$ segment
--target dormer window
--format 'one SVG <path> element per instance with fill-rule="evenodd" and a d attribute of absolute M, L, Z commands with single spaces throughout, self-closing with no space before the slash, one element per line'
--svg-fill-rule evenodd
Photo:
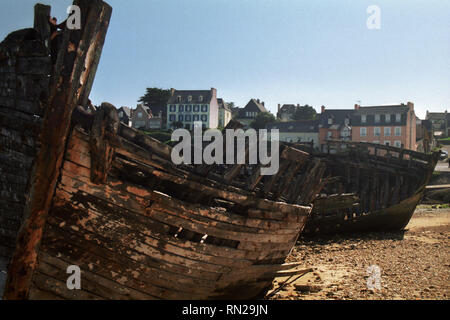
<path fill-rule="evenodd" d="M 188 96 L 188 101 L 189 103 L 192 102 L 192 96 Z"/>
<path fill-rule="evenodd" d="M 390 114 L 386 114 L 385 116 L 385 120 L 388 124 L 391 120 L 391 115 Z"/>
<path fill-rule="evenodd" d="M 366 119 L 366 115 L 361 115 L 361 123 L 366 123 L 367 117 Z"/>
<path fill-rule="evenodd" d="M 142 118 L 143 117 L 143 113 L 142 112 L 138 112 L 138 118 Z"/>
<path fill-rule="evenodd" d="M 199 101 L 202 102 L 203 102 L 203 97 L 201 94 L 199 97 Z"/>
<path fill-rule="evenodd" d="M 375 114 L 375 123 L 381 122 L 380 121 L 380 115 L 379 114 Z"/>
<path fill-rule="evenodd" d="M 400 122 L 401 120 L 401 114 L 397 113 L 396 116 L 396 122 Z"/>
<path fill-rule="evenodd" d="M 119 117 L 122 118 L 123 117 L 123 113 L 121 110 L 119 113 Z"/>
<path fill-rule="evenodd" d="M 330 116 L 330 118 L 328 118 L 328 123 L 329 125 L 333 124 L 333 120 Z"/>
<path fill-rule="evenodd" d="M 182 100 L 182 98 L 183 97 L 179 96 L 178 95 L 177 100 L 180 104 Z"/>

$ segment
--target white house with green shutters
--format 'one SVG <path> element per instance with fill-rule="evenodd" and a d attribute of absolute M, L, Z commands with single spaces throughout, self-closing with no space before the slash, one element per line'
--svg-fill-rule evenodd
<path fill-rule="evenodd" d="M 168 101 L 167 106 L 167 128 L 174 129 L 181 127 L 190 130 L 194 130 L 194 122 L 201 122 L 204 129 L 217 128 L 219 124 L 218 122 L 219 116 L 219 106 L 217 98 L 217 91 L 214 87 L 209 90 L 179 90 L 171 89 L 171 96 Z"/>

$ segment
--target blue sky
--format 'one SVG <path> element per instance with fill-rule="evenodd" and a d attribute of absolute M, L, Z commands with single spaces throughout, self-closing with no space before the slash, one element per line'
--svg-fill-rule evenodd
<path fill-rule="evenodd" d="M 296 103 L 314 105 L 319 112 L 321 104 L 331 108 L 352 108 L 358 100 L 363 105 L 377 105 L 413 101 L 418 117 L 424 118 L 426 110 L 435 111 L 450 110 L 450 1 L 446 0 L 339 0 L 108 0 L 113 8 L 113 14 L 91 98 L 96 105 L 106 100 L 119 107 L 123 105 L 134 106 L 147 87 L 187 89 L 202 89 L 217 88 L 219 97 L 243 107 L 250 98 L 260 98 L 272 112 L 276 112 L 277 104 Z M 34 0 L 0 0 L 0 39 L 15 29 L 32 26 Z M 370 30 L 365 26 L 368 15 L 366 10 L 369 5 L 378 5 L 381 10 L 381 30 Z M 65 12 L 71 0 L 42 0 L 39 2 L 52 5 L 54 14 L 60 22 L 67 16 Z"/>

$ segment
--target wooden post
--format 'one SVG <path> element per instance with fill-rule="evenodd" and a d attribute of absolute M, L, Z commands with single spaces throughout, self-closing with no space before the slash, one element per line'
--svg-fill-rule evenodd
<path fill-rule="evenodd" d="M 34 29 L 40 33 L 45 43 L 45 45 L 49 50 L 50 38 L 50 29 L 49 20 L 51 11 L 51 7 L 46 5 L 38 4 L 36 4 L 34 8 Z"/>
<path fill-rule="evenodd" d="M 41 147 L 32 172 L 29 197 L 24 213 L 24 221 L 19 234 L 13 258 L 9 267 L 8 277 L 4 295 L 4 299 L 27 299 L 33 276 L 37 263 L 38 252 L 48 212 L 52 202 L 63 159 L 73 111 L 80 102 L 81 93 L 91 91 L 88 87 L 92 82 L 83 80 L 89 79 L 89 74 L 96 71 L 98 60 L 94 58 L 101 52 L 110 20 L 112 9 L 109 5 L 99 0 L 90 1 L 76 1 L 80 6 L 82 13 L 87 13 L 87 17 L 82 16 L 81 39 L 77 51 L 72 72 L 63 74 L 58 81 L 54 81 L 50 89 L 51 95 L 45 111 L 41 136 Z M 63 54 L 67 54 L 67 46 L 62 46 Z"/>

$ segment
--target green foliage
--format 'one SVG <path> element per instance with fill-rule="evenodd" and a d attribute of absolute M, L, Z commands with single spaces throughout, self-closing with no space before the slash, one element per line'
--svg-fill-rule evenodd
<path fill-rule="evenodd" d="M 146 91 L 145 95 L 141 97 L 138 101 L 138 102 L 142 102 L 145 106 L 150 107 L 162 107 L 166 105 L 169 98 L 170 98 L 171 92 L 172 91 L 164 89 L 156 88 L 147 88 Z"/>
<path fill-rule="evenodd" d="M 268 123 L 271 123 L 276 122 L 274 115 L 269 112 L 262 112 L 264 113 L 259 113 L 256 117 L 253 122 L 250 123 L 250 127 L 251 127 L 257 130 L 260 129 L 264 129 Z"/>
<path fill-rule="evenodd" d="M 171 135 L 169 132 L 163 131 L 144 131 L 145 134 L 164 143 L 171 140 Z"/>
<path fill-rule="evenodd" d="M 315 110 L 312 106 L 306 105 L 305 106 L 301 106 L 296 108 L 295 113 L 294 113 L 292 118 L 297 121 L 302 120 L 315 120 L 317 114 Z"/>

